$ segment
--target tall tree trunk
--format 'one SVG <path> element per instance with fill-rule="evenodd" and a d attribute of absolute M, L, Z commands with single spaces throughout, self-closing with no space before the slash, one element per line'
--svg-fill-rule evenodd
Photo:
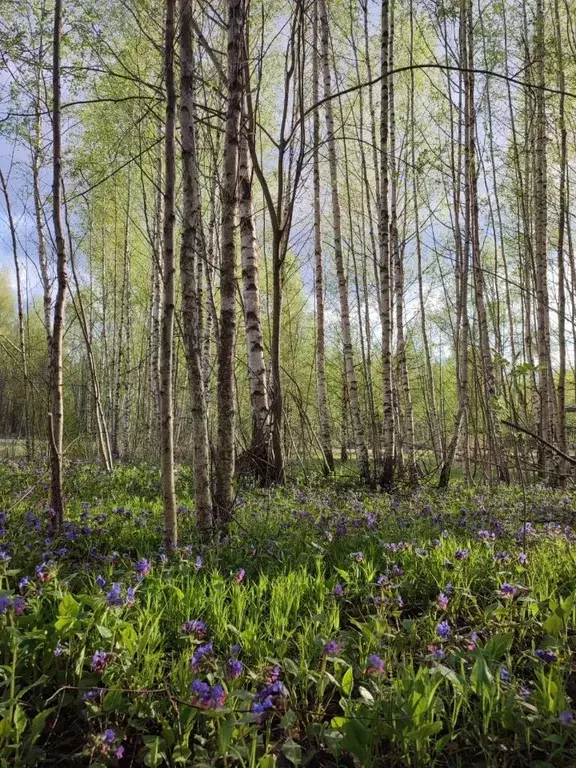
<path fill-rule="evenodd" d="M 474 48 L 472 2 L 467 0 L 465 31 L 467 38 L 467 53 L 466 66 L 468 70 L 465 74 L 465 110 L 466 130 L 465 159 L 468 169 L 468 184 L 471 234 L 470 234 L 479 337 L 482 362 L 482 378 L 484 386 L 487 434 L 492 457 L 496 465 L 499 480 L 508 483 L 510 479 L 502 444 L 500 424 L 496 408 L 498 392 L 490 344 L 488 322 L 484 294 L 484 275 L 481 261 L 479 227 L 479 209 L 478 204 L 476 156 L 476 113 L 474 87 Z"/>
<path fill-rule="evenodd" d="M 564 246 L 566 222 L 568 211 L 566 189 L 566 180 L 568 164 L 567 135 L 565 107 L 565 82 L 564 59 L 560 21 L 559 0 L 555 0 L 554 5 L 555 39 L 556 45 L 559 99 L 560 165 L 558 238 L 557 245 L 558 271 L 558 322 L 559 362 L 557 392 L 557 434 L 559 447 L 564 453 L 568 452 L 566 428 L 566 286 L 566 272 Z"/>
<path fill-rule="evenodd" d="M 51 306 L 52 302 L 52 291 L 47 258 L 43 226 L 43 217 L 42 202 L 40 190 L 40 151 L 42 139 L 42 123 L 41 112 L 38 93 L 35 102 L 34 136 L 32 140 L 32 166 L 34 206 L 38 256 L 43 290 L 43 299 L 44 323 L 47 340 L 48 356 L 50 360 L 50 351 L 52 331 Z"/>
<path fill-rule="evenodd" d="M 393 396 L 392 355 L 392 278 L 390 244 L 389 177 L 389 86 L 388 81 L 389 73 L 389 0 L 382 0 L 381 13 L 381 103 L 380 128 L 380 179 L 381 177 L 379 229 L 380 263 L 380 307 L 382 342 L 383 427 L 382 433 L 383 439 L 382 471 L 380 481 L 383 488 L 390 489 L 394 483 L 394 419 Z"/>
<path fill-rule="evenodd" d="M 160 404 L 160 392 L 161 388 L 160 363 L 161 311 L 163 299 L 162 254 L 163 250 L 162 235 L 163 206 L 162 151 L 161 143 L 159 144 L 156 162 L 155 196 L 152 244 L 152 294 L 151 317 L 150 356 L 150 388 L 152 399 L 152 433 L 155 437 L 154 445 L 161 430 Z"/>
<path fill-rule="evenodd" d="M 72 302 L 81 330 L 85 342 L 89 376 L 92 387 L 92 396 L 94 401 L 99 450 L 107 472 L 113 472 L 113 459 L 105 415 L 102 405 L 100 385 L 97 373 L 92 340 L 92 327 L 89 323 L 86 315 L 82 293 L 75 265 L 71 230 L 66 198 L 64 194 L 64 207 L 65 221 L 68 238 L 68 245 L 70 256 L 70 267 L 76 293 L 70 292 Z M 92 239 L 90 239 L 90 262 L 91 258 Z"/>
<path fill-rule="evenodd" d="M 543 0 L 537 0 L 534 36 L 534 58 L 536 62 L 537 83 L 538 87 L 534 96 L 536 108 L 535 120 L 536 126 L 536 137 L 534 155 L 534 197 L 535 265 L 537 325 L 537 338 L 539 365 L 540 405 L 540 437 L 549 442 L 553 441 L 554 383 L 551 376 L 550 341 L 547 247 L 547 176 L 545 95 L 543 90 L 545 86 L 544 63 L 545 56 L 544 19 Z M 548 474 L 552 468 L 552 456 L 548 450 L 543 450 L 543 471 Z"/>
<path fill-rule="evenodd" d="M 398 410 L 401 418 L 402 446 L 406 453 L 405 460 L 402 462 L 409 481 L 415 482 L 417 474 L 414 450 L 414 419 L 410 383 L 408 371 L 404 322 L 404 266 L 399 241 L 397 208 L 398 194 L 398 169 L 396 159 L 395 103 L 394 88 L 394 77 L 389 77 L 390 138 L 391 190 L 390 205 L 390 237 L 392 254 L 396 316 L 396 358 L 398 374 L 398 390 L 403 408 Z M 394 70 L 394 0 L 391 1 L 390 12 L 389 69 Z"/>
<path fill-rule="evenodd" d="M 236 324 L 236 257 L 235 224 L 237 201 L 239 150 L 243 86 L 243 64 L 242 59 L 243 43 L 244 7 L 243 0 L 228 0 L 228 99 L 226 119 L 223 172 L 220 289 L 220 332 L 218 352 L 218 425 L 215 499 L 219 525 L 224 525 L 231 519 L 233 496 L 235 422 L 234 372 L 234 355 Z"/>
<path fill-rule="evenodd" d="M 424 374 L 422 378 L 429 420 L 431 441 L 438 467 L 442 465 L 443 457 L 443 450 L 436 401 L 434 379 L 426 317 L 426 304 L 424 294 L 422 247 L 420 227 L 420 204 L 418 190 L 418 170 L 416 164 L 415 127 L 416 118 L 414 93 L 415 89 L 415 76 L 414 69 L 410 69 L 410 91 L 409 95 L 410 111 L 410 152 L 412 192 L 414 211 L 414 227 L 417 262 L 418 293 L 420 316 L 420 326 L 424 356 Z M 410 46 L 409 62 L 412 67 L 414 63 L 414 37 L 413 0 L 410 0 Z"/>
<path fill-rule="evenodd" d="M 17 300 L 18 322 L 18 333 L 21 373 L 22 377 L 22 400 L 24 408 L 24 425 L 26 456 L 27 460 L 32 459 L 31 422 L 30 424 L 28 393 L 29 387 L 28 364 L 24 326 L 24 310 L 19 258 L 18 254 L 16 229 L 13 217 L 7 182 L 0 169 L 0 184 L 4 196 L 11 239 L 12 252 L 14 264 Z"/>
<path fill-rule="evenodd" d="M 324 285 L 322 241 L 320 193 L 320 168 L 319 155 L 320 133 L 320 115 L 317 108 L 313 114 L 313 171 L 314 225 L 315 279 L 316 319 L 316 366 L 318 414 L 320 433 L 320 441 L 325 459 L 324 466 L 325 474 L 334 470 L 330 418 L 328 408 L 328 395 L 326 375 Z M 318 48 L 319 44 L 318 23 L 318 0 L 314 0 L 313 19 L 312 100 L 315 105 L 319 99 Z"/>
<path fill-rule="evenodd" d="M 203 342 L 199 319 L 199 300 L 194 272 L 196 263 L 200 272 L 206 254 L 196 249 L 205 241 L 201 235 L 202 221 L 202 211 L 198 171 L 194 101 L 194 58 L 192 36 L 192 5 L 190 0 L 179 0 L 181 28 L 180 35 L 180 121 L 182 152 L 183 203 L 183 215 L 180 263 L 182 298 L 183 337 L 187 363 L 191 405 L 196 516 L 198 531 L 203 539 L 208 540 L 213 536 L 208 428 L 208 416 L 205 396 L 202 359 Z"/>
<path fill-rule="evenodd" d="M 344 267 L 342 248 L 341 223 L 341 216 L 338 185 L 338 176 L 332 102 L 331 98 L 331 76 L 329 64 L 329 33 L 326 0 L 320 0 L 321 52 L 324 86 L 325 109 L 332 203 L 334 247 L 339 290 L 344 360 L 348 389 L 348 396 L 361 476 L 366 483 L 370 483 L 370 473 L 369 460 L 360 408 L 350 323 L 348 288 L 348 282 Z"/>
<path fill-rule="evenodd" d="M 243 126 L 240 141 L 239 170 L 239 196 L 238 203 L 241 244 L 242 278 L 245 329 L 246 335 L 252 430 L 250 452 L 252 461 L 257 474 L 264 484 L 270 475 L 269 432 L 269 411 L 266 369 L 260 307 L 259 270 L 259 258 L 256 240 L 252 184 L 253 176 L 252 162 L 248 144 L 247 129 Z"/>
<path fill-rule="evenodd" d="M 175 0 L 167 0 L 165 31 L 164 56 L 165 82 L 166 86 L 165 153 L 164 213 L 163 228 L 163 292 L 160 349 L 160 405 L 161 427 L 160 433 L 165 546 L 167 554 L 172 555 L 177 542 L 177 524 L 175 490 L 174 450 L 173 375 L 173 335 L 175 300 L 174 275 L 175 173 L 175 140 L 176 96 L 174 80 Z"/>
<path fill-rule="evenodd" d="M 54 308 L 50 369 L 50 392 L 51 410 L 48 416 L 48 438 L 50 447 L 51 467 L 51 506 L 54 526 L 58 531 L 63 524 L 64 516 L 62 463 L 63 459 L 63 426 L 64 420 L 63 397 L 63 344 L 65 309 L 65 297 L 67 285 L 67 260 L 62 223 L 61 200 L 62 164 L 61 153 L 61 84 L 60 61 L 62 18 L 62 0 L 55 0 L 54 9 L 53 57 L 52 66 L 53 105 L 52 112 L 53 164 L 52 198 L 53 208 L 53 221 L 57 263 L 57 290 Z"/>
<path fill-rule="evenodd" d="M 467 480 L 469 475 L 468 444 L 468 345 L 470 334 L 468 312 L 468 282 L 470 255 L 470 224 L 469 165 L 464 163 L 464 237 L 462 242 L 460 219 L 461 214 L 462 126 L 464 112 L 463 91 L 464 73 L 459 72 L 459 98 L 457 140 L 457 151 L 454 153 L 454 120 L 452 114 L 452 103 L 450 99 L 451 133 L 451 165 L 454 218 L 454 235 L 456 259 L 455 281 L 456 285 L 456 316 L 455 349 L 457 376 L 458 406 L 455 416 L 452 436 L 444 454 L 439 480 L 439 488 L 446 488 L 449 483 L 452 468 L 459 442 L 463 443 L 463 459 L 465 476 Z M 467 58 L 465 0 L 461 0 L 460 7 L 459 36 L 459 63 L 465 69 Z M 449 88 L 452 82 L 448 74 Z"/>

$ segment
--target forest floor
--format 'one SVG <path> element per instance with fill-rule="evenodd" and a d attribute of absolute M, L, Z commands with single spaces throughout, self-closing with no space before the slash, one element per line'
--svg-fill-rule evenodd
<path fill-rule="evenodd" d="M 443 494 L 428 487 L 387 496 L 336 480 L 270 490 L 242 487 L 236 500 L 236 518 L 227 538 L 211 550 L 197 545 L 187 471 L 179 473 L 179 552 L 171 562 L 163 554 L 158 468 L 151 466 L 119 467 L 111 478 L 95 466 L 81 462 L 67 468 L 67 521 L 62 535 L 52 539 L 45 510 L 49 476 L 45 467 L 4 461 L 0 471 L 0 611 L 0 765 L 215 766 L 257 768 L 277 766 L 572 766 L 576 764 L 576 560 L 576 493 L 531 488 L 525 501 L 521 489 L 454 488 Z"/>

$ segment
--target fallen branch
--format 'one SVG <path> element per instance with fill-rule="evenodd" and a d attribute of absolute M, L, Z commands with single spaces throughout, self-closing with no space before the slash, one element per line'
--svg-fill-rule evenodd
<path fill-rule="evenodd" d="M 511 428 L 519 431 L 530 436 L 547 447 L 572 465 L 576 467 L 576 458 L 570 456 L 551 443 L 530 430 L 522 426 L 503 419 L 500 421 L 505 425 Z"/>

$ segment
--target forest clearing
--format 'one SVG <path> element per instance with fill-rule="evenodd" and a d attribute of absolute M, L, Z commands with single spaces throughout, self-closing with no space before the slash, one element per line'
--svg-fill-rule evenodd
<path fill-rule="evenodd" d="M 198 0 L 31 0 L 2 4 L 0 15 L 0 768 L 33 766 L 275 768 L 303 767 L 572 768 L 576 762 L 576 263 L 573 238 L 576 42 L 572 0 Z"/>

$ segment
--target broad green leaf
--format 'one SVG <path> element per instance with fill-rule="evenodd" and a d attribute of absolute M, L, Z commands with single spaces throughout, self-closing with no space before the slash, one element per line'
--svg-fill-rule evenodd
<path fill-rule="evenodd" d="M 282 747 L 282 752 L 286 758 L 293 765 L 298 767 L 301 763 L 302 755 L 302 751 L 301 746 L 297 743 L 291 738 L 287 738 Z"/>
<path fill-rule="evenodd" d="M 344 695 L 349 696 L 351 695 L 354 683 L 353 672 L 350 666 L 346 671 L 343 676 L 341 685 Z"/>

